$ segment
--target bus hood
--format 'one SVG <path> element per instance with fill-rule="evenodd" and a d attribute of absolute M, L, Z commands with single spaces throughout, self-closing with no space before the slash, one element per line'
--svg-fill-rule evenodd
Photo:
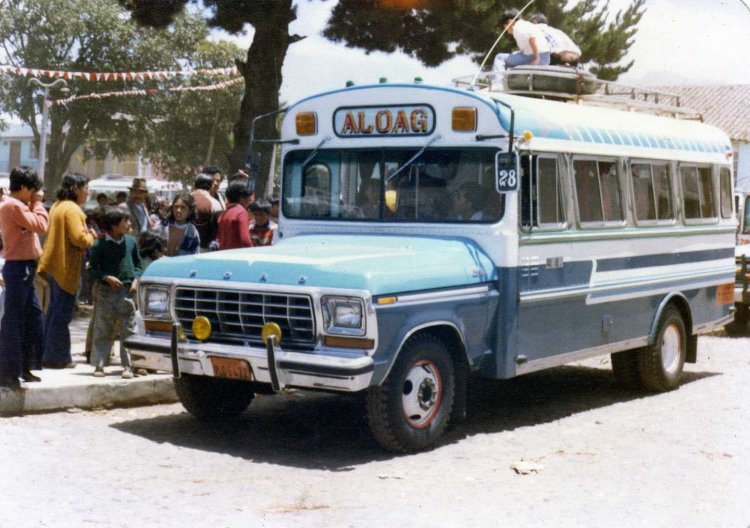
<path fill-rule="evenodd" d="M 190 256 L 163 258 L 153 262 L 144 274 L 144 278 L 173 279 L 180 283 L 187 281 L 224 281 L 230 283 L 260 283 L 270 285 L 301 286 L 366 290 L 375 295 L 470 285 L 495 280 L 496 274 L 495 267 L 487 254 L 475 242 L 465 238 L 434 238 L 430 237 L 335 235 L 303 235 L 284 240 L 273 246 L 222 251 Z"/>

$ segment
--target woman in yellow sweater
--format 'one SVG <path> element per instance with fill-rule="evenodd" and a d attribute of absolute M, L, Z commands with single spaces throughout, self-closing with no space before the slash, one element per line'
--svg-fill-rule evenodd
<path fill-rule="evenodd" d="M 50 209 L 50 225 L 38 269 L 38 273 L 49 281 L 51 293 L 50 303 L 45 318 L 43 368 L 67 368 L 76 366 L 72 361 L 69 325 L 72 319 L 76 292 L 81 272 L 82 255 L 95 241 L 95 232 L 86 226 L 86 216 L 79 206 L 88 199 L 88 178 L 80 174 L 64 175 L 61 187 L 57 194 L 58 201 Z"/>

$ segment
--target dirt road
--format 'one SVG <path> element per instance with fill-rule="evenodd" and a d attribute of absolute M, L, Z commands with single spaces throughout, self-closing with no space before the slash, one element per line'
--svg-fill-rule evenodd
<path fill-rule="evenodd" d="M 0 499 L 0 527 L 79 527 L 83 526 L 164 527 L 456 527 L 749 527 L 750 516 L 750 339 L 703 337 L 700 342 L 698 365 L 688 365 L 685 383 L 679 390 L 659 395 L 630 393 L 617 388 L 612 381 L 607 360 L 596 360 L 480 387 L 469 422 L 454 428 L 434 451 L 398 457 L 382 451 L 370 437 L 358 399 L 306 393 L 258 398 L 238 422 L 218 425 L 199 424 L 177 405 L 94 412 L 61 413 L 0 420 L 0 477 L 4 489 Z"/>

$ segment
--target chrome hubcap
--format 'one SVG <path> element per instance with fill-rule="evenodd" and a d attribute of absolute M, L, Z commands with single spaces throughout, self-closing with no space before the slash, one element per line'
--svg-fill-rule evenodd
<path fill-rule="evenodd" d="M 403 385 L 402 396 L 402 406 L 404 415 L 410 426 L 417 428 L 427 427 L 434 419 L 440 407 L 442 392 L 442 380 L 437 366 L 429 360 L 420 360 L 413 365 L 409 371 Z"/>
<path fill-rule="evenodd" d="M 661 346 L 661 354 L 662 364 L 665 372 L 672 374 L 676 372 L 679 367 L 682 346 L 680 333 L 675 325 L 669 325 L 665 330 L 663 334 Z"/>

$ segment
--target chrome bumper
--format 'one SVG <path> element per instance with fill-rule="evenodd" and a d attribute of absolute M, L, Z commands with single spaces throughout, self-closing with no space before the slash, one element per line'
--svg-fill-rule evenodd
<path fill-rule="evenodd" d="M 374 369 L 374 362 L 370 356 L 345 357 L 330 355 L 284 351 L 280 349 L 275 352 L 278 378 L 282 386 L 286 386 L 354 392 L 367 388 L 370 384 Z M 213 368 L 210 360 L 212 356 L 246 360 L 251 365 L 254 381 L 271 384 L 271 380 L 266 349 L 259 347 L 248 347 L 218 344 L 179 342 L 178 349 L 179 370 L 183 374 L 214 376 Z M 172 361 L 170 354 L 170 339 L 135 335 L 126 339 L 124 344 L 130 351 L 133 367 L 173 372 Z"/>

